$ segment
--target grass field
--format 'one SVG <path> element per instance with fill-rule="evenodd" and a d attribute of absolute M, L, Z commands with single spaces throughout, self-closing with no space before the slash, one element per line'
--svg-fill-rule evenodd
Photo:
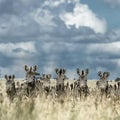
<path fill-rule="evenodd" d="M 18 100 L 16 97 L 13 102 L 14 103 L 10 103 L 5 93 L 5 82 L 3 79 L 1 82 L 0 80 L 1 85 L 0 86 L 0 91 L 4 93 L 4 99 L 3 103 L 0 104 L 0 120 L 120 120 L 120 102 L 119 100 L 104 98 L 101 100 L 99 95 L 97 93 L 89 95 L 86 99 L 79 100 L 81 99 L 78 98 L 75 99 L 75 98 L 71 96 L 69 96 L 62 98 L 57 99 L 50 96 L 46 97 L 45 95 L 40 96 L 40 95 L 35 98 L 24 98 L 22 102 L 18 101 Z M 96 83 L 94 82 L 96 81 L 88 81 L 88 85 L 90 88 L 94 88 Z M 53 82 L 52 80 L 52 84 L 55 84 L 54 80 Z M 113 82 L 109 83 L 111 84 L 115 83 Z"/>

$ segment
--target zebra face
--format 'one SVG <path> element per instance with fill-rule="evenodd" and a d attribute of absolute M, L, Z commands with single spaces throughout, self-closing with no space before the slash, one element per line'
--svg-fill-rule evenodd
<path fill-rule="evenodd" d="M 34 79 L 36 74 L 37 74 L 36 70 L 37 72 L 37 66 L 36 65 L 32 67 L 28 67 L 26 64 L 24 68 L 25 69 L 26 75 L 26 79 L 28 82 L 32 82 Z"/>
<path fill-rule="evenodd" d="M 49 81 L 51 78 L 51 74 L 43 74 L 42 77 L 43 80 Z"/>
<path fill-rule="evenodd" d="M 110 74 L 109 72 L 104 72 L 103 74 L 100 70 L 98 73 L 99 78 L 100 77 L 99 81 L 97 81 L 97 84 L 98 88 L 102 89 L 106 89 L 106 88 L 108 85 L 107 77 L 108 78 Z"/>
<path fill-rule="evenodd" d="M 57 75 L 56 81 L 57 79 L 57 84 L 64 84 L 64 80 L 66 79 L 66 74 L 65 76 L 66 70 L 61 68 L 60 69 L 58 68 L 56 69 L 55 70 L 55 71 Z"/>
<path fill-rule="evenodd" d="M 50 84 L 51 74 L 43 74 L 42 78 L 43 82 L 44 87 L 45 86 L 49 86 Z"/>
<path fill-rule="evenodd" d="M 77 81 L 79 87 L 83 87 L 87 86 L 87 76 L 89 72 L 89 70 L 88 69 L 80 71 L 79 67 L 78 69 L 77 67 L 77 74 L 79 75 L 79 79 Z"/>
<path fill-rule="evenodd" d="M 15 81 L 14 83 L 15 75 L 10 76 L 12 75 L 7 76 L 9 75 L 5 75 L 6 83 L 6 91 L 8 92 L 12 91 L 15 87 Z"/>

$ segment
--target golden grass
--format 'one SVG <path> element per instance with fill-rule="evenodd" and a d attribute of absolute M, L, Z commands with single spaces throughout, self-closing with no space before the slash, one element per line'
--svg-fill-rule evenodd
<path fill-rule="evenodd" d="M 50 96 L 47 97 L 43 95 L 44 96 L 37 96 L 37 98 L 25 98 L 22 102 L 18 101 L 20 100 L 14 99 L 13 103 L 10 103 L 7 97 L 6 98 L 6 94 L 4 94 L 4 101 L 1 105 L 0 103 L 0 120 L 120 120 L 120 101 L 117 101 L 113 99 L 108 99 L 104 98 L 101 100 L 99 96 L 97 94 L 88 96 L 86 100 L 85 99 L 81 100 L 78 98 L 75 99 L 75 98 L 69 96 L 64 98 L 56 99 L 54 99 Z M 95 81 L 88 81 L 88 86 L 94 87 L 95 85 Z M 4 85 L 4 81 L 1 81 L 1 82 L 2 89 L 6 90 L 2 87 L 6 87 Z M 52 81 L 53 83 L 51 84 L 54 84 L 54 81 Z"/>

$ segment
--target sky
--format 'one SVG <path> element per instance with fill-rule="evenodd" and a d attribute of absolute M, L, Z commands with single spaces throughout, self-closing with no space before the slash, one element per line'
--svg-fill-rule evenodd
<path fill-rule="evenodd" d="M 98 79 L 97 72 L 100 71 L 107 71 L 111 73 L 109 79 L 115 79 L 116 77 L 120 77 L 120 0 L 0 0 L 0 68 L 2 76 L 6 74 L 15 74 L 19 78 L 24 78 L 25 76 L 24 66 L 25 64 L 29 66 L 38 65 L 38 72 L 48 74 L 55 75 L 55 68 L 65 68 L 67 76 L 72 79 L 78 77 L 76 72 L 76 68 L 84 69 L 88 68 L 89 72 L 88 79 Z"/>

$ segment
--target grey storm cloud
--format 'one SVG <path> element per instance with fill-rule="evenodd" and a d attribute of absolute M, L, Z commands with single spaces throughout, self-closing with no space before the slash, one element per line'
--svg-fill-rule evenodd
<path fill-rule="evenodd" d="M 23 70 L 25 64 L 30 65 L 34 65 L 34 64 L 38 65 L 38 71 L 41 73 L 50 73 L 55 74 L 54 69 L 57 67 L 63 67 L 67 69 L 67 75 L 72 78 L 76 77 L 76 68 L 78 67 L 82 69 L 89 68 L 90 72 L 89 79 L 97 78 L 97 73 L 99 70 L 108 71 L 112 72 L 111 79 L 115 79 L 115 76 L 120 76 L 118 71 L 120 66 L 119 58 L 120 59 L 119 53 L 120 49 L 119 45 L 120 35 L 120 30 L 106 31 L 107 23 L 105 24 L 104 18 L 100 18 L 90 9 L 88 5 L 82 4 L 76 0 L 75 1 L 69 0 L 55 0 L 53 3 L 53 0 L 30 0 L 8 0 L 0 0 L 0 61 L 0 69 L 2 70 L 2 74 L 16 74 L 17 77 L 24 77 L 24 68 Z M 86 12 L 89 17 L 93 18 L 92 25 L 88 25 L 87 22 L 79 21 L 82 15 L 86 16 Z M 99 29 L 96 29 L 95 26 L 99 22 L 103 27 Z M 75 15 L 77 22 L 73 22 L 73 15 Z M 83 14 L 78 14 L 79 18 L 76 14 L 79 10 Z M 80 5 L 82 9 L 78 9 Z"/>

